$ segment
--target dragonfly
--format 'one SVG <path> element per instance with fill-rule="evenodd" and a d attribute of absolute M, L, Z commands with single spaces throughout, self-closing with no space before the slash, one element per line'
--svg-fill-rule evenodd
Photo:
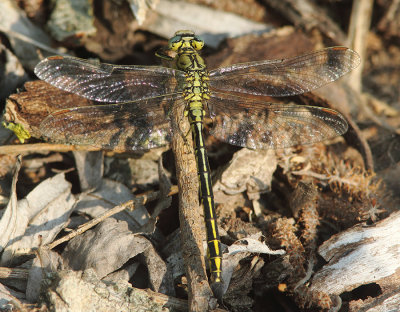
<path fill-rule="evenodd" d="M 44 138 L 53 142 L 94 146 L 114 150 L 139 150 L 155 148 L 168 144 L 176 132 L 171 123 L 171 112 L 174 105 L 182 105 L 190 124 L 199 178 L 199 198 L 204 210 L 211 284 L 218 288 L 222 282 L 222 254 L 217 222 L 209 162 L 203 136 L 203 119 L 208 116 L 212 121 L 211 134 L 223 142 L 252 149 L 274 149 L 314 143 L 338 136 L 346 132 L 348 127 L 346 120 L 339 112 L 327 108 L 266 102 L 262 97 L 267 96 L 279 97 L 296 95 L 311 91 L 336 80 L 359 65 L 360 59 L 357 53 L 346 47 L 332 47 L 291 58 L 243 63 L 208 71 L 205 62 L 199 53 L 204 46 L 204 41 L 192 31 L 183 30 L 175 33 L 158 56 L 171 62 L 171 67 L 156 66 L 116 65 L 97 63 L 69 56 L 55 56 L 44 59 L 35 67 L 35 73 L 39 78 L 56 87 L 100 103 L 90 106 L 64 108 L 49 115 L 40 123 L 40 130 Z"/>

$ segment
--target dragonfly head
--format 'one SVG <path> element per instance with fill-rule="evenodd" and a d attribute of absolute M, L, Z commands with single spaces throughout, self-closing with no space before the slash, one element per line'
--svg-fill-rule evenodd
<path fill-rule="evenodd" d="M 193 50 L 201 50 L 204 46 L 204 40 L 194 34 L 194 32 L 189 30 L 182 30 L 184 31 L 180 31 L 176 32 L 174 37 L 169 40 L 168 45 L 169 49 L 173 51 Z"/>

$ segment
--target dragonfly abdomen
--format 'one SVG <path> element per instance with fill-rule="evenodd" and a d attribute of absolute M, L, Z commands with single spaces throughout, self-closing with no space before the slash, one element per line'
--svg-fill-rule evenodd
<path fill-rule="evenodd" d="M 199 192 L 200 202 L 204 210 L 204 217 L 206 225 L 206 229 L 208 252 L 209 265 L 211 274 L 212 283 L 218 283 L 222 282 L 221 276 L 222 266 L 222 258 L 221 247 L 217 224 L 217 218 L 215 212 L 214 196 L 213 196 L 211 176 L 207 153 L 205 148 L 203 134 L 203 110 L 195 108 L 196 109 L 189 109 L 189 119 L 194 143 L 195 149 L 195 155 L 197 164 L 199 183 Z"/>

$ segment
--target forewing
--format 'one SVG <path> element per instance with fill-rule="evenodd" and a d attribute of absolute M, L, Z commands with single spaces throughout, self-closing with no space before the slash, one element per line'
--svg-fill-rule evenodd
<path fill-rule="evenodd" d="M 360 62 L 360 58 L 358 54 L 350 49 L 343 47 L 333 47 L 292 58 L 277 60 L 270 60 L 231 65 L 233 66 L 216 69 L 210 72 L 210 79 L 209 83 L 212 91 L 224 91 L 269 96 L 289 96 L 304 93 L 315 89 L 336 80 L 358 66 Z"/>
<path fill-rule="evenodd" d="M 310 144 L 338 136 L 346 132 L 348 127 L 347 123 L 343 116 L 331 109 L 308 106 L 277 104 L 243 98 L 221 93 L 213 93 L 208 103 L 211 117 L 213 120 L 213 127 L 210 133 L 222 141 L 235 145 L 255 149 L 270 149 L 285 148 L 298 145 Z"/>
<path fill-rule="evenodd" d="M 171 130 L 168 118 L 169 108 L 172 102 L 178 101 L 175 103 L 184 105 L 184 100 L 176 96 L 161 97 L 144 100 L 137 103 L 124 103 L 97 105 L 82 107 L 69 108 L 57 111 L 53 113 L 44 119 L 40 126 L 43 137 L 52 142 L 59 143 L 93 146 L 98 148 L 122 151 L 148 149 L 165 145 L 171 140 Z"/>
<path fill-rule="evenodd" d="M 34 72 L 41 79 L 60 89 L 79 95 L 88 99 L 103 102 L 123 103 L 179 92 L 180 80 L 184 78 L 184 73 L 178 70 L 157 66 L 120 66 L 101 63 L 94 64 L 86 60 L 72 57 L 58 56 L 54 56 L 42 60 L 35 68 Z"/>

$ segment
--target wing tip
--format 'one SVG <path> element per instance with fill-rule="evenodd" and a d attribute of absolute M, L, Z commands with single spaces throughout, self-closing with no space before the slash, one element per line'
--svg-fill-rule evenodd
<path fill-rule="evenodd" d="M 359 54 L 355 51 L 350 48 L 343 46 L 336 46 L 332 47 L 326 48 L 329 49 L 332 51 L 338 51 L 343 52 L 343 53 L 348 55 L 349 56 L 350 64 L 350 70 L 357 68 L 360 64 L 361 62 L 361 58 Z"/>
<path fill-rule="evenodd" d="M 47 71 L 52 68 L 49 67 L 49 62 L 52 62 L 61 61 L 65 59 L 66 59 L 66 57 L 59 55 L 54 55 L 56 56 L 51 56 L 43 59 L 35 66 L 34 71 L 35 75 L 39 78 L 45 81 L 43 73 Z M 57 69 L 57 67 L 55 67 L 52 69 Z"/>

